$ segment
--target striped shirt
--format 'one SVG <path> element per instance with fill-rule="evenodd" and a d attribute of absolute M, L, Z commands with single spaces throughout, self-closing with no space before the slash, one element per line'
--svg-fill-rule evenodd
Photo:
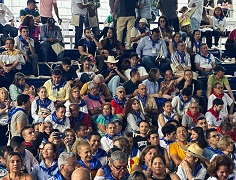
<path fill-rule="evenodd" d="M 171 60 L 172 64 L 176 67 L 180 65 L 184 68 L 182 69 L 186 69 L 188 66 L 192 66 L 191 65 L 190 55 L 187 53 L 185 53 L 184 62 L 183 64 L 181 58 L 181 57 L 176 50 L 175 52 L 171 54 Z"/>

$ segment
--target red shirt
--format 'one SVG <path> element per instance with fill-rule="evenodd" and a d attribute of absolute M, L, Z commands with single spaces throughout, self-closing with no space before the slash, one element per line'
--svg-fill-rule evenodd
<path fill-rule="evenodd" d="M 84 117 L 83 118 L 80 122 L 85 124 L 88 128 L 92 127 L 92 123 L 91 120 L 90 115 L 89 115 L 85 113 L 84 112 Z M 73 130 L 76 125 L 76 123 L 74 121 L 70 120 L 71 128 L 73 128 Z"/>
<path fill-rule="evenodd" d="M 115 107 L 115 114 L 124 114 L 124 108 L 121 109 L 120 107 L 115 100 L 113 100 L 111 101 L 111 105 L 114 109 Z"/>
<path fill-rule="evenodd" d="M 236 142 L 236 133 L 235 135 L 232 129 L 229 134 L 234 142 Z"/>

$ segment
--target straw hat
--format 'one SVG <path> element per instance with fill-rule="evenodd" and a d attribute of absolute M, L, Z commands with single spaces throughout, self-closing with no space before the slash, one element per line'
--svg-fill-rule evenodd
<path fill-rule="evenodd" d="M 114 56 L 108 56 L 107 60 L 104 60 L 105 63 L 114 63 L 114 64 L 118 62 L 120 60 L 116 60 Z"/>
<path fill-rule="evenodd" d="M 196 143 L 194 143 L 189 146 L 190 147 L 183 146 L 179 147 L 186 153 L 189 154 L 194 157 L 202 159 L 206 159 L 203 155 L 202 157 L 203 149 L 199 147 Z"/>
<path fill-rule="evenodd" d="M 141 18 L 139 21 L 139 23 L 143 23 L 148 24 L 147 20 L 145 18 Z"/>

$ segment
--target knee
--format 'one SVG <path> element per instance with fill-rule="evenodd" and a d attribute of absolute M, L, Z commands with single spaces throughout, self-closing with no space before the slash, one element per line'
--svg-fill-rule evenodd
<path fill-rule="evenodd" d="M 49 49 L 50 47 L 50 43 L 48 42 L 44 42 L 41 44 L 41 48 L 44 49 Z"/>

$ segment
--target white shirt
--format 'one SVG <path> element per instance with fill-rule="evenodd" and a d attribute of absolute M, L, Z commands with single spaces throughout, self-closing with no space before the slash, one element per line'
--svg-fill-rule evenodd
<path fill-rule="evenodd" d="M 206 119 L 208 124 L 212 125 L 214 127 L 219 127 L 220 126 L 222 122 L 224 117 L 222 113 L 223 112 L 220 112 L 219 119 L 220 120 L 216 121 L 217 120 L 215 116 L 210 112 L 207 112 L 205 115 Z"/>
<path fill-rule="evenodd" d="M 142 76 L 148 75 L 148 74 L 146 70 L 143 66 L 139 66 L 138 69 L 138 71 L 141 77 Z M 130 78 L 130 73 L 131 69 L 129 67 L 126 71 L 125 69 L 124 75 L 128 78 L 129 81 L 131 77 Z"/>
<path fill-rule="evenodd" d="M 20 70 L 21 70 L 22 67 L 20 66 L 25 64 L 25 60 L 22 54 L 20 54 L 20 53 L 13 56 L 11 56 L 6 53 L 0 55 L 0 60 L 3 64 L 7 66 L 8 65 L 12 65 L 17 59 L 19 63 L 15 68 L 15 69 Z"/>
<path fill-rule="evenodd" d="M 219 19 L 215 18 L 217 17 L 211 16 L 211 18 L 213 22 L 213 29 L 216 30 L 220 28 L 222 30 L 226 30 L 228 25 L 227 24 L 226 18 L 223 18 L 223 20 L 219 21 Z"/>
<path fill-rule="evenodd" d="M 87 8 L 81 9 L 79 8 L 77 4 L 79 3 L 84 4 L 84 0 L 71 0 L 71 6 L 72 14 L 75 15 L 86 15 L 87 13 Z"/>
<path fill-rule="evenodd" d="M 203 2 L 204 4 L 203 0 L 192 0 L 190 1 L 188 6 L 191 8 L 193 4 L 197 5 L 195 7 L 195 11 L 192 16 L 192 18 L 196 18 L 199 22 L 201 22 L 203 10 Z"/>
<path fill-rule="evenodd" d="M 104 135 L 101 139 L 101 148 L 106 151 L 107 151 L 113 147 L 113 140 L 108 138 L 105 136 Z"/>
<path fill-rule="evenodd" d="M 223 102 L 224 102 L 222 111 L 221 111 L 224 117 L 226 117 L 228 115 L 228 111 L 227 106 L 230 106 L 233 102 L 233 101 L 226 92 L 225 94 L 224 92 L 224 96 L 222 98 Z M 216 97 L 214 94 L 211 94 L 208 99 L 208 109 L 210 109 L 213 105 L 213 100 L 217 98 Z"/>
<path fill-rule="evenodd" d="M 14 15 L 12 13 L 8 8 L 7 6 L 2 3 L 0 3 L 0 10 L 3 10 L 4 11 L 3 15 L 1 12 L 0 17 L 0 22 L 4 27 L 7 23 L 8 25 L 8 20 L 10 20 L 14 19 Z M 8 17 L 6 21 L 6 14 Z"/>
<path fill-rule="evenodd" d="M 65 104 L 64 104 L 66 107 L 66 114 L 69 114 L 70 112 L 69 107 L 71 103 L 70 100 L 67 100 Z M 87 105 L 84 106 L 79 108 L 80 111 L 88 114 L 88 110 Z"/>
<path fill-rule="evenodd" d="M 44 122 L 51 122 L 52 123 L 52 127 L 53 129 L 57 129 L 61 132 L 63 132 L 67 129 L 70 128 L 70 122 L 69 118 L 66 117 L 66 121 L 65 121 L 64 125 L 59 124 L 55 123 L 52 119 L 52 115 L 50 115 L 46 117 Z"/>
<path fill-rule="evenodd" d="M 211 53 L 210 56 L 210 62 L 209 59 L 205 58 L 198 54 L 196 54 L 195 57 L 194 62 L 200 64 L 198 65 L 202 68 L 212 69 L 212 63 L 215 62 L 215 59 L 213 55 Z"/>
<path fill-rule="evenodd" d="M 192 97 L 190 101 L 185 104 L 183 110 L 181 110 L 181 105 L 183 104 L 179 97 L 180 96 L 175 96 L 172 101 L 171 103 L 174 110 L 174 113 L 176 113 L 181 116 L 183 116 L 183 114 L 185 114 L 188 110 L 188 106 L 189 108 L 190 103 L 195 102 L 195 101 Z"/>

